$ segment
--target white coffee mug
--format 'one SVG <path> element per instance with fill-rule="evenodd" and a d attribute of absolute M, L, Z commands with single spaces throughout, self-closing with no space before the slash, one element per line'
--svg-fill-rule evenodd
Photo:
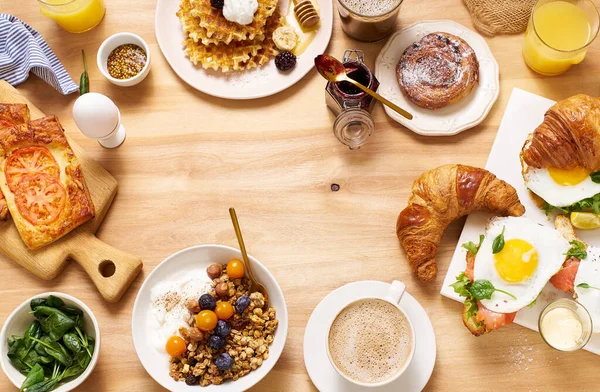
<path fill-rule="evenodd" d="M 328 337 L 329 337 L 333 324 L 341 312 L 342 312 L 351 305 L 359 301 L 367 299 L 376 299 L 386 301 L 394 305 L 407 321 L 411 332 L 412 341 L 410 352 L 404 364 L 394 375 L 387 379 L 377 383 L 364 383 L 350 378 L 341 371 L 336 365 L 332 357 L 329 346 L 329 339 L 327 343 L 327 353 L 330 362 L 339 375 L 348 381 L 356 385 L 363 387 L 379 387 L 391 383 L 400 377 L 406 370 L 412 361 L 414 355 L 416 344 L 414 329 L 412 323 L 407 315 L 399 306 L 402 297 L 406 290 L 406 287 L 404 283 L 397 281 L 393 281 L 387 294 L 385 297 L 377 297 L 367 296 L 358 298 L 347 304 L 341 309 L 338 312 L 331 323 L 328 330 Z"/>

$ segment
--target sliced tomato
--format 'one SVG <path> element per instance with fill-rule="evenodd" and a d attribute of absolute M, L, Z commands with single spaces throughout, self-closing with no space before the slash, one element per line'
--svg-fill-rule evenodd
<path fill-rule="evenodd" d="M 485 327 L 487 332 L 498 329 L 506 325 L 511 324 L 516 316 L 516 312 L 514 313 L 500 313 L 494 312 L 482 305 L 480 301 L 477 301 L 478 309 L 475 319 L 476 322 L 484 322 Z"/>
<path fill-rule="evenodd" d="M 53 222 L 59 217 L 65 206 L 66 200 L 66 192 L 64 188 L 55 177 L 44 173 L 40 173 L 32 176 L 24 177 L 16 188 L 15 195 L 15 203 L 21 215 L 29 222 L 34 225 L 47 225 Z"/>
<path fill-rule="evenodd" d="M 19 149 L 13 152 L 7 160 L 4 168 L 8 186 L 13 192 L 24 177 L 34 175 L 38 173 L 44 173 L 58 179 L 60 175 L 60 168 L 50 151 L 46 147 L 33 146 Z"/>
<path fill-rule="evenodd" d="M 580 259 L 574 257 L 570 257 L 563 265 L 562 269 L 551 278 L 550 281 L 554 287 L 560 290 L 567 292 L 574 292 L 574 283 L 577 273 L 580 261 Z"/>

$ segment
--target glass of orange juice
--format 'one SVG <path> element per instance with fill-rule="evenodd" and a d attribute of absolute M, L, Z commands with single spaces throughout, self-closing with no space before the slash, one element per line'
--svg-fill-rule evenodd
<path fill-rule="evenodd" d="M 592 0 L 539 0 L 534 7 L 529 22 L 525 35 L 523 47 L 523 55 L 526 63 L 531 69 L 540 74 L 550 76 L 558 75 L 567 71 L 572 65 L 580 63 L 585 57 L 588 47 L 597 36 L 599 28 L 599 15 L 598 10 Z"/>
<path fill-rule="evenodd" d="M 79 33 L 87 31 L 98 25 L 102 19 L 105 13 L 105 9 L 104 0 L 38 0 L 41 13 L 55 20 L 58 25 L 68 32 Z"/>

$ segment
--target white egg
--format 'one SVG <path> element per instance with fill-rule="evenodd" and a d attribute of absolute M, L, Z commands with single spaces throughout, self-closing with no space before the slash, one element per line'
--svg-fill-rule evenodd
<path fill-rule="evenodd" d="M 112 133 L 119 124 L 120 120 L 120 111 L 111 99 L 101 94 L 92 92 L 84 94 L 77 99 L 73 107 L 73 119 L 80 130 L 87 136 L 93 139 L 98 139 L 106 137 Z"/>
<path fill-rule="evenodd" d="M 493 293 L 491 299 L 481 301 L 486 308 L 499 313 L 510 313 L 518 311 L 534 301 L 552 276 L 559 271 L 565 259 L 565 254 L 571 247 L 567 240 L 557 231 L 552 228 L 543 226 L 523 217 L 509 217 L 505 218 L 493 218 L 488 222 L 485 238 L 477 254 L 474 267 L 474 280 L 489 280 L 496 289 L 503 290 L 515 296 L 516 299 L 497 291 Z M 493 254 L 493 242 L 501 233 L 504 227 L 504 246 L 501 252 Z"/>
<path fill-rule="evenodd" d="M 574 290 L 577 297 L 577 301 L 587 309 L 592 318 L 593 329 L 595 333 L 600 333 L 600 290 L 595 288 L 600 288 L 600 248 L 590 247 L 587 250 L 587 258 L 580 261 L 574 283 Z M 584 283 L 594 288 L 583 288 L 577 286 Z"/>
<path fill-rule="evenodd" d="M 544 168 L 539 168 L 527 167 L 523 175 L 526 187 L 553 206 L 562 207 L 568 206 L 572 204 L 600 193 L 600 184 L 594 183 L 589 175 L 580 182 L 575 185 L 563 185 L 555 181 L 552 177 L 548 169 Z"/>

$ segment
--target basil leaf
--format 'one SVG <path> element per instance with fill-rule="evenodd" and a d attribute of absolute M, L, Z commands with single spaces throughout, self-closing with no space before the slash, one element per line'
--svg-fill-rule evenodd
<path fill-rule="evenodd" d="M 493 254 L 496 254 L 503 250 L 505 244 L 504 237 L 505 226 L 504 225 L 502 231 L 494 240 L 492 246 L 492 250 Z"/>
<path fill-rule="evenodd" d="M 469 291 L 474 299 L 479 300 L 487 299 L 491 299 L 492 295 L 495 291 L 505 294 L 515 299 L 517 298 L 515 296 L 503 290 L 496 289 L 490 281 L 486 280 L 476 280 L 470 285 Z"/>
<path fill-rule="evenodd" d="M 476 244 L 471 241 L 468 242 L 463 244 L 462 245 L 463 248 L 467 249 L 467 251 L 473 254 L 477 254 L 480 247 L 484 239 L 484 235 L 480 235 L 479 240 L 479 244 Z"/>
<path fill-rule="evenodd" d="M 468 289 L 469 286 L 471 282 L 465 275 L 464 272 L 462 273 L 456 277 L 457 281 L 454 283 L 450 285 L 454 289 L 455 293 L 456 293 L 463 297 L 470 297 L 471 295 Z"/>
<path fill-rule="evenodd" d="M 600 184 L 600 171 L 595 171 L 597 172 L 592 172 L 590 175 L 592 182 Z"/>
<path fill-rule="evenodd" d="M 44 372 L 42 366 L 39 364 L 35 364 L 28 374 L 21 386 L 20 391 L 22 391 L 36 384 L 40 383 L 44 381 Z"/>
<path fill-rule="evenodd" d="M 600 290 L 600 288 L 592 286 L 586 283 L 581 283 L 577 285 L 578 288 L 591 289 L 593 289 Z"/>

